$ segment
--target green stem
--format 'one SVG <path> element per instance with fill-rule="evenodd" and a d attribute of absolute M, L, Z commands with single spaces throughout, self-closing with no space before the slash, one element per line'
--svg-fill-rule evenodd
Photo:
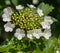
<path fill-rule="evenodd" d="M 27 40 L 27 30 L 25 28 L 25 40 Z"/>

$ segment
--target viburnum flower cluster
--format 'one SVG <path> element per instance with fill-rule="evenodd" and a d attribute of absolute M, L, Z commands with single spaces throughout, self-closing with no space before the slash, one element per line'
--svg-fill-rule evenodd
<path fill-rule="evenodd" d="M 7 22 L 4 26 L 6 32 L 12 32 L 14 28 L 17 28 L 14 34 L 15 37 L 19 40 L 24 39 L 22 38 L 35 39 L 33 38 L 39 39 L 41 37 L 45 37 L 46 39 L 50 39 L 48 38 L 52 35 L 51 32 L 51 25 L 53 22 L 51 18 L 51 16 L 44 16 L 43 10 L 39 8 L 37 8 L 35 14 L 33 11 L 36 7 L 35 6 L 31 4 L 32 5 L 27 4 L 28 7 L 25 8 L 24 6 L 20 5 L 16 6 L 16 10 L 17 8 L 18 12 L 13 12 L 11 8 L 9 7 L 5 8 L 4 10 L 4 14 L 2 16 L 3 21 L 6 22 Z M 42 18 L 43 17 L 45 18 Z"/>

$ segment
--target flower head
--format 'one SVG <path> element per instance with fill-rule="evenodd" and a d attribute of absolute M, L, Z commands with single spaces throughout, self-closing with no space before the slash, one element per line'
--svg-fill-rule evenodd
<path fill-rule="evenodd" d="M 4 14 L 2 16 L 4 22 L 6 22 L 7 21 L 7 23 L 4 26 L 6 32 L 12 32 L 13 31 L 13 29 L 15 26 L 18 26 L 19 28 L 17 28 L 15 32 L 14 35 L 17 39 L 20 40 L 25 37 L 25 34 L 27 38 L 29 38 L 29 39 L 33 39 L 33 38 L 39 39 L 42 36 L 45 37 L 46 39 L 49 39 L 50 36 L 51 36 L 51 25 L 54 22 L 52 21 L 50 16 L 45 16 L 44 19 L 42 17 L 44 14 L 43 14 L 43 11 L 41 9 L 37 8 L 37 10 L 35 8 L 37 7 L 34 6 L 34 5 L 31 4 L 31 5 L 27 4 L 28 7 L 27 8 L 25 8 L 21 5 L 16 6 L 16 8 L 18 10 L 18 12 L 15 12 L 12 14 L 12 11 L 10 7 L 4 9 Z M 37 13 L 34 12 L 34 9 L 37 11 Z M 41 30 L 44 29 L 44 31 Z M 13 23 L 12 25 L 11 23 Z M 43 20 L 45 20 L 43 21 Z M 41 26 L 43 26 L 41 27 Z M 30 8 L 29 7 L 30 7 Z M 23 9 L 24 8 L 24 9 Z M 33 8 L 34 8 L 34 9 Z"/>
<path fill-rule="evenodd" d="M 10 23 L 11 22 L 9 22 L 5 24 L 4 27 L 6 32 L 12 32 L 14 27 L 15 27 L 15 25 Z"/>

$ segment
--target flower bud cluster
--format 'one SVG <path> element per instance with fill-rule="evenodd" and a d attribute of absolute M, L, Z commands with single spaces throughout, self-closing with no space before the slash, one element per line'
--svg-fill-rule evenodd
<path fill-rule="evenodd" d="M 32 13 L 32 9 L 28 8 L 20 10 L 19 11 L 13 14 L 11 20 L 12 18 L 12 21 L 14 24 L 19 26 L 21 30 L 22 28 L 24 31 L 24 29 L 28 30 L 39 29 L 40 27 L 40 21 L 41 23 L 43 19 L 36 13 Z"/>

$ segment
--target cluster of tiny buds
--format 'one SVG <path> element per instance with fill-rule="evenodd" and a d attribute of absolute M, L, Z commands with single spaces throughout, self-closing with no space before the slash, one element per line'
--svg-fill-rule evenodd
<path fill-rule="evenodd" d="M 40 23 L 42 20 L 42 18 L 36 13 L 32 13 L 32 9 L 28 8 L 27 8 L 24 10 L 22 9 L 12 15 L 12 19 L 11 17 L 13 23 L 16 25 L 17 25 L 21 28 L 19 29 L 23 29 L 24 31 L 24 29 L 29 30 L 37 29 L 40 28 Z M 26 11 L 27 11 L 27 12 L 26 13 Z"/>

